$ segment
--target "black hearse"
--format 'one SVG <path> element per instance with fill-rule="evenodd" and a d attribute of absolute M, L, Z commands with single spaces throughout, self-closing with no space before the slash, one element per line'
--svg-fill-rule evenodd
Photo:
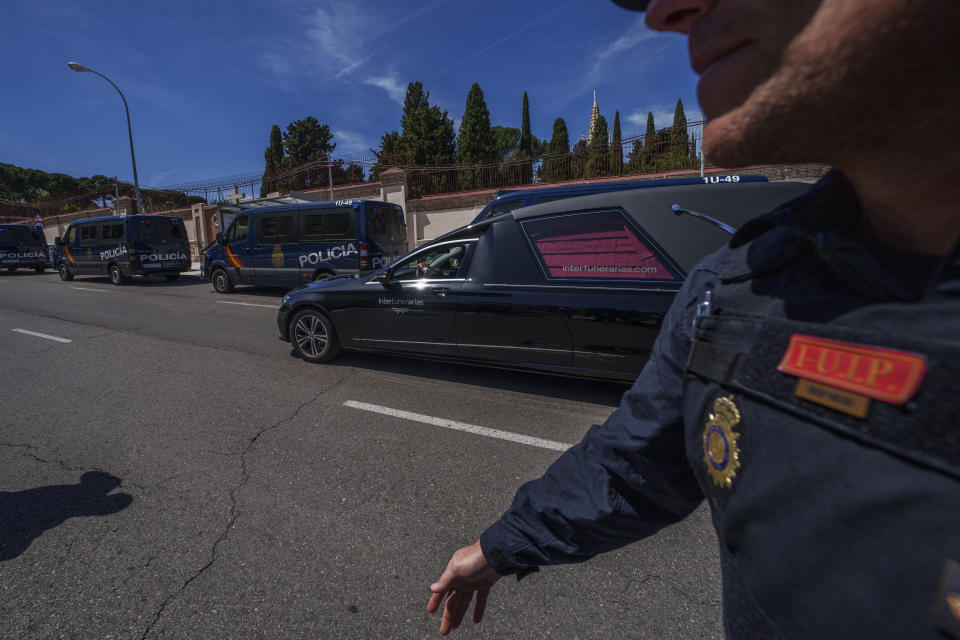
<path fill-rule="evenodd" d="M 20 268 L 34 269 L 38 273 L 43 273 L 49 266 L 46 244 L 43 232 L 40 228 L 28 225 L 8 224 L 0 224 L 0 266 L 13 273 Z"/>
<path fill-rule="evenodd" d="M 62 280 L 72 280 L 75 275 L 108 275 L 113 284 L 122 286 L 131 276 L 163 276 L 169 281 L 176 281 L 181 273 L 191 268 L 188 236 L 182 219 L 176 216 L 146 215 L 139 214 L 122 217 L 113 216 L 74 220 L 69 224 L 63 237 L 55 238 L 55 262 Z"/>
<path fill-rule="evenodd" d="M 320 362 L 333 358 L 340 349 L 392 352 L 495 366 L 631 381 L 646 362 L 666 311 L 695 263 L 727 242 L 733 228 L 805 192 L 810 184 L 773 182 L 680 186 L 613 192 L 561 200 L 525 208 L 458 229 L 424 246 L 368 277 L 346 276 L 310 284 L 284 295 L 277 319 L 281 339 L 292 342 L 295 353 L 307 361 Z"/>

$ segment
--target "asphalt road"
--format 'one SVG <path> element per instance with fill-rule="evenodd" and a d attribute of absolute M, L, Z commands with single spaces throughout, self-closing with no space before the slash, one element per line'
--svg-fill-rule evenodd
<path fill-rule="evenodd" d="M 427 615 L 428 585 L 439 575 L 452 551 L 474 539 L 510 502 L 516 487 L 544 472 L 558 452 L 409 419 L 405 412 L 571 444 L 611 412 L 625 386 L 389 357 L 345 354 L 329 365 L 311 365 L 293 357 L 289 345 L 278 341 L 274 315 L 282 291 L 245 289 L 224 297 L 196 277 L 112 287 L 104 277 L 61 282 L 56 274 L 0 273 L 0 638 L 436 638 L 440 617 Z M 701 508 L 685 521 L 637 544 L 577 566 L 548 568 L 519 582 L 510 577 L 497 584 L 481 626 L 468 621 L 455 634 L 469 638 L 721 638 L 719 568 L 708 510 Z"/>

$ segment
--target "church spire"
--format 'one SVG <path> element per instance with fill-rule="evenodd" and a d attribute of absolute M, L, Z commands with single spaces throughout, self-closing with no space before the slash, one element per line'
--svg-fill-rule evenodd
<path fill-rule="evenodd" d="M 594 97 L 592 110 L 590 120 L 587 136 L 587 144 L 589 145 L 592 141 L 593 132 L 594 126 L 600 114 L 599 111 L 597 97 L 597 92 L 598 91 L 594 90 Z"/>

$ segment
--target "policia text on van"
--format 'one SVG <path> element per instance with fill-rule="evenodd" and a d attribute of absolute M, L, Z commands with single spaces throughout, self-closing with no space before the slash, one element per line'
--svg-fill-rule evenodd
<path fill-rule="evenodd" d="M 120 218 L 114 216 L 76 220 L 70 223 L 63 237 L 55 240 L 56 247 L 55 256 L 56 266 L 63 280 L 71 280 L 76 275 L 109 275 L 111 282 L 116 285 L 122 284 L 131 276 L 163 275 L 170 281 L 178 280 L 181 272 L 189 270 L 191 265 L 187 234 L 181 218 L 155 215 L 132 215 Z"/>
<path fill-rule="evenodd" d="M 20 268 L 31 268 L 41 274 L 49 265 L 49 260 L 43 232 L 36 227 L 25 225 L 0 225 L 0 265 L 12 273 Z"/>
<path fill-rule="evenodd" d="M 251 208 L 238 213 L 224 233 L 218 233 L 216 244 L 208 248 L 203 259 L 202 274 L 211 280 L 216 291 L 226 294 L 239 284 L 292 288 L 300 284 L 341 274 L 362 273 L 381 268 L 407 251 L 406 227 L 400 206 L 384 202 L 363 200 L 343 200 Z"/>

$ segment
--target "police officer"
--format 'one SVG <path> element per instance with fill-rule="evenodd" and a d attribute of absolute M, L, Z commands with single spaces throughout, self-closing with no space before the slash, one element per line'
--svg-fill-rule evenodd
<path fill-rule="evenodd" d="M 944 0 L 614 0 L 625 8 L 644 11 L 650 28 L 687 34 L 693 70 L 699 74 L 698 97 L 707 119 L 703 140 L 707 156 L 720 166 L 817 161 L 836 167 L 810 193 L 744 226 L 723 249 L 697 265 L 674 302 L 648 364 L 614 413 L 556 461 L 543 477 L 521 487 L 508 511 L 473 544 L 457 551 L 432 589 L 429 612 L 444 606 L 441 634 L 460 624 L 475 593 L 474 622 L 480 622 L 491 586 L 503 575 L 524 576 L 544 565 L 577 562 L 652 534 L 691 513 L 704 498 L 709 503 L 720 543 L 726 633 L 731 638 L 960 638 L 960 334 L 960 179 L 960 63 L 960 1 Z"/>

